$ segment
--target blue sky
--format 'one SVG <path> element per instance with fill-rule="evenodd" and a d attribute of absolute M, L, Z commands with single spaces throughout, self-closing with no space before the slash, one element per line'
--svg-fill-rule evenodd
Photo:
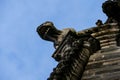
<path fill-rule="evenodd" d="M 37 26 L 46 21 L 52 21 L 58 29 L 69 28 L 67 27 L 76 29 L 76 31 L 78 31 L 91 27 L 95 26 L 95 22 L 99 19 L 103 20 L 103 23 L 106 19 L 105 13 L 104 15 L 101 7 L 102 3 L 106 0 L 55 0 L 0 0 L 0 80 L 46 80 L 49 76 L 49 75 L 52 71 L 52 70 L 57 64 L 53 58 L 51 56 L 52 54 L 55 50 L 52 43 L 42 40 L 38 35 L 36 31 Z"/>

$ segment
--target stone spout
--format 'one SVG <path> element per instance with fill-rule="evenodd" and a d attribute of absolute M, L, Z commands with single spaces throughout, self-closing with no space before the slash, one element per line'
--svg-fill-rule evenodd
<path fill-rule="evenodd" d="M 48 21 L 44 23 L 39 26 L 38 25 L 37 31 L 40 37 L 45 40 L 54 42 L 55 44 L 57 42 L 58 38 L 58 37 L 61 33 L 61 31 L 56 29 L 53 23 Z"/>

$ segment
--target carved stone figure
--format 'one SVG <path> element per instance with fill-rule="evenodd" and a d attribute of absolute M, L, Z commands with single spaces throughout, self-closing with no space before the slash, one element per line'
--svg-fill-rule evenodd
<path fill-rule="evenodd" d="M 103 7 L 103 11 L 108 17 L 108 18 L 107 22 L 112 23 L 113 22 L 117 22 L 115 21 L 120 22 L 120 1 L 118 0 L 110 0 L 106 1 L 104 4 L 103 2 L 102 9 Z"/>

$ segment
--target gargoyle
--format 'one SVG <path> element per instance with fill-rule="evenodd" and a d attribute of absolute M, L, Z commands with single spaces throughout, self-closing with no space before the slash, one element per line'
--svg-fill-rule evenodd
<path fill-rule="evenodd" d="M 46 21 L 46 22 L 42 24 L 39 26 L 38 25 L 37 31 L 40 37 L 45 40 L 52 41 L 54 43 L 54 47 L 57 48 L 57 47 L 61 42 L 67 34 L 69 31 L 75 32 L 75 30 L 70 28 L 68 28 L 61 30 L 56 29 L 53 23 L 49 21 Z"/>
<path fill-rule="evenodd" d="M 106 1 L 104 4 L 103 2 L 102 8 L 104 13 L 108 16 L 108 21 L 107 19 L 106 23 L 119 22 L 120 22 L 120 0 L 110 0 Z"/>

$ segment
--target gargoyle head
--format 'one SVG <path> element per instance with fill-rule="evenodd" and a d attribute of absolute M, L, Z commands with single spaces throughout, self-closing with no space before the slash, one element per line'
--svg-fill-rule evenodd
<path fill-rule="evenodd" d="M 57 42 L 58 37 L 61 33 L 61 31 L 56 29 L 53 23 L 49 21 L 48 21 L 44 23 L 39 26 L 38 25 L 37 31 L 40 37 L 45 40 L 51 41 L 55 43 Z"/>

